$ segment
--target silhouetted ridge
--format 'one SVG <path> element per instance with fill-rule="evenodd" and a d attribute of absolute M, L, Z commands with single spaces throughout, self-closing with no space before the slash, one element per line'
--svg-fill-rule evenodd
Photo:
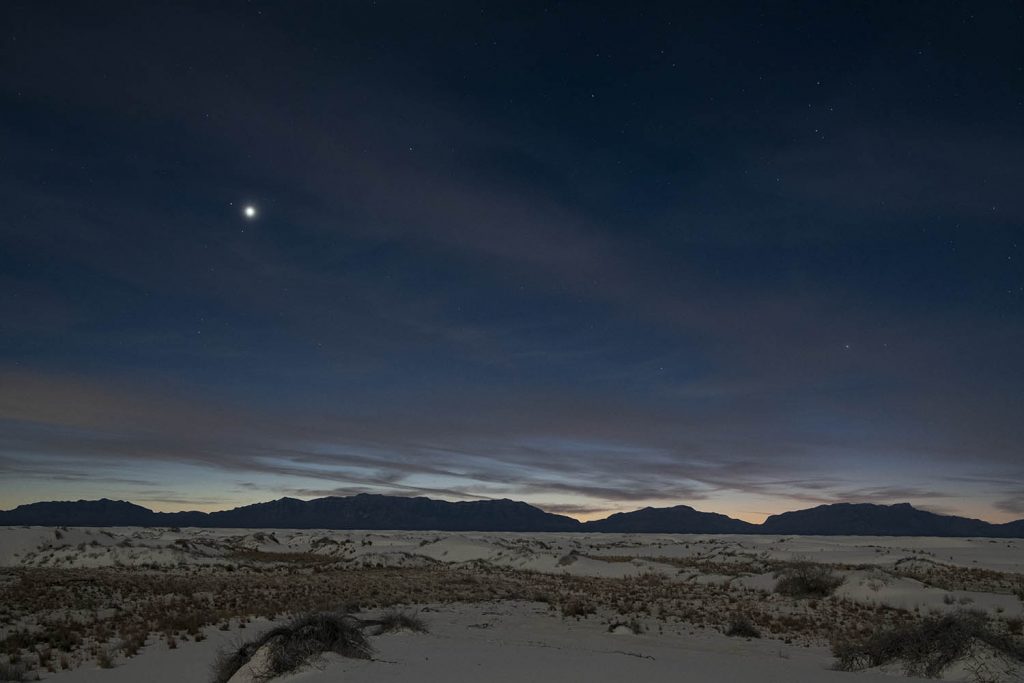
<path fill-rule="evenodd" d="M 47 526 L 58 525 L 99 526 L 146 526 L 153 523 L 155 513 L 144 507 L 124 501 L 104 499 L 89 501 L 89 500 L 42 502 L 23 505 L 13 510 L 0 513 L 0 520 L 7 524 L 21 524 Z M 111 520 L 123 520 L 115 523 Z"/>
<path fill-rule="evenodd" d="M 633 533 L 720 533 L 725 534 L 748 533 L 757 533 L 759 526 L 716 513 L 701 512 L 683 504 L 668 508 L 656 508 L 648 507 L 628 513 L 616 513 L 604 519 L 584 523 L 583 528 L 587 531 Z"/>
<path fill-rule="evenodd" d="M 305 501 L 287 498 L 211 513 L 194 512 L 160 513 L 127 502 L 110 500 L 33 503 L 0 513 L 0 524 L 56 526 L 182 526 L 240 528 L 295 528 L 468 531 L 577 531 L 581 524 L 575 519 L 545 512 L 526 503 L 507 500 L 456 502 L 365 494 L 349 497 L 328 497 Z"/>
<path fill-rule="evenodd" d="M 776 534 L 829 535 L 931 536 L 957 537 L 964 536 L 986 536 L 999 535 L 1000 526 L 974 519 L 943 515 L 916 509 L 908 503 L 889 505 L 837 503 L 770 516 L 761 526 L 762 532 Z"/>
<path fill-rule="evenodd" d="M 1005 537 L 1024 538 L 1024 520 L 1016 520 L 1018 521 L 1009 522 L 1001 525 L 997 525 L 997 528 L 1001 530 L 1001 535 Z"/>
<path fill-rule="evenodd" d="M 160 513 L 128 502 L 111 500 L 48 502 L 35 503 L 0 512 L 0 524 L 51 526 L 181 526 L 233 528 L 260 528 L 541 532 L 575 532 L 735 534 L 990 537 L 1024 538 L 1024 520 L 997 525 L 974 519 L 938 514 L 916 509 L 908 503 L 889 505 L 839 503 L 771 516 L 760 526 L 715 513 L 702 512 L 685 505 L 663 508 L 647 508 L 581 524 L 573 518 L 546 512 L 526 503 L 504 499 L 457 502 L 368 494 L 361 494 L 349 497 L 328 497 L 305 501 L 288 497 L 214 513 L 192 512 Z"/>
<path fill-rule="evenodd" d="M 210 513 L 207 525 L 227 527 L 366 529 L 477 531 L 573 531 L 581 524 L 572 518 L 548 513 L 525 503 L 508 500 L 491 500 L 460 502 L 439 501 L 423 497 L 410 498 L 368 494 L 361 494 L 350 497 L 328 497 L 305 501 L 289 498 L 237 508 L 229 511 Z"/>

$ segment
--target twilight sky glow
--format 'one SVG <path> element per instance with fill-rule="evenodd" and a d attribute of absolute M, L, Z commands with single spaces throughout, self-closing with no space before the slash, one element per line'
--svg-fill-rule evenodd
<path fill-rule="evenodd" d="M 1012 2 L 718 3 L 476 2 L 14 2 L 0 7 L 0 509 L 40 499 L 123 498 L 160 510 L 218 509 L 287 495 L 305 497 L 366 491 L 456 499 L 510 497 L 583 518 L 650 505 L 687 504 L 757 522 L 770 513 L 833 501 L 901 502 L 998 521 L 1024 518 L 1024 5 Z"/>

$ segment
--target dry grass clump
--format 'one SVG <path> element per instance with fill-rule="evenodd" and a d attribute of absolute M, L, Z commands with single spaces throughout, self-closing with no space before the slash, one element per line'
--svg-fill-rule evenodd
<path fill-rule="evenodd" d="M 757 638 L 761 638 L 761 632 L 746 615 L 737 614 L 732 617 L 724 634 L 731 637 Z"/>
<path fill-rule="evenodd" d="M 829 566 L 806 561 L 798 561 L 776 574 L 777 582 L 775 588 L 776 593 L 798 598 L 811 597 L 823 598 L 832 594 L 846 580 L 841 576 L 834 573 Z"/>
<path fill-rule="evenodd" d="M 261 680 L 270 680 L 275 677 L 296 671 L 312 663 L 330 651 L 349 658 L 368 659 L 372 658 L 372 648 L 361 630 L 362 625 L 359 620 L 349 615 L 318 614 L 298 618 L 287 625 L 269 630 L 254 641 L 243 645 L 233 652 L 222 653 L 214 668 L 212 683 L 226 683 L 240 669 L 247 664 L 260 649 L 267 647 L 264 670 L 253 673 Z"/>
<path fill-rule="evenodd" d="M 409 568 L 351 568 L 274 562 L 257 568 L 240 565 L 233 573 L 222 566 L 184 566 L 126 571 L 115 568 L 41 568 L 0 570 L 0 608 L 13 628 L 0 636 L 0 652 L 23 658 L 30 674 L 37 669 L 35 652 L 44 647 L 51 648 L 53 662 L 68 656 L 70 668 L 98 660 L 102 648 L 119 657 L 139 650 L 147 642 L 163 641 L 178 646 L 203 637 L 203 630 L 229 623 L 243 629 L 252 618 L 275 618 L 326 611 L 351 614 L 360 609 L 373 610 L 428 603 L 470 603 L 541 598 L 566 618 L 582 618 L 605 611 L 620 621 L 655 619 L 662 623 L 683 622 L 708 628 L 722 628 L 722 615 L 757 613 L 756 625 L 765 637 L 796 642 L 830 643 L 838 627 L 857 637 L 881 626 L 893 626 L 915 617 L 907 611 L 841 599 L 806 603 L 798 609 L 755 610 L 765 596 L 757 590 L 687 581 L 669 581 L 655 575 L 617 579 L 534 573 L 482 563 L 454 568 L 441 565 Z M 375 624 L 363 620 L 364 632 L 370 635 Z M 55 605 L 73 612 L 54 613 Z"/>
<path fill-rule="evenodd" d="M 428 629 L 425 622 L 417 615 L 397 610 L 388 610 L 375 622 L 378 627 L 377 634 L 396 632 L 404 630 L 420 633 L 426 633 Z"/>
<path fill-rule="evenodd" d="M 962 591 L 985 592 L 999 594 L 1015 594 L 1024 599 L 1024 578 L 1019 574 L 976 567 L 965 567 L 940 563 L 925 557 L 916 556 L 902 558 L 895 562 L 891 571 L 894 576 L 912 578 L 926 585 L 949 591 Z"/>
<path fill-rule="evenodd" d="M 244 564 L 268 564 L 277 563 L 316 566 L 337 562 L 337 558 L 311 553 L 285 552 L 274 552 L 251 549 L 238 549 L 227 555 L 228 559 Z"/>
<path fill-rule="evenodd" d="M 983 613 L 975 611 L 959 611 L 954 613 L 926 618 L 917 622 L 876 632 L 859 641 L 833 644 L 833 654 L 836 658 L 835 668 L 845 671 L 854 671 L 896 662 L 902 663 L 906 675 L 935 678 L 953 664 L 972 656 L 979 644 L 987 646 L 1001 657 L 1018 662 L 1024 662 L 1024 643 L 994 631 Z"/>
<path fill-rule="evenodd" d="M 569 553 L 561 557 L 557 562 L 557 566 L 566 566 L 574 564 L 578 560 L 579 556 L 578 552 L 575 550 L 571 550 Z"/>
<path fill-rule="evenodd" d="M 739 586 L 665 579 L 655 574 L 620 579 L 537 573 L 479 563 L 456 567 L 441 565 L 374 568 L 315 563 L 311 564 L 275 562 L 254 565 L 238 564 L 234 572 L 221 565 L 146 567 L 126 571 L 116 568 L 0 568 L 0 628 L 0 653 L 19 658 L 11 663 L 24 664 L 30 676 L 38 669 L 37 652 L 50 648 L 49 665 L 67 659 L 69 668 L 96 662 L 104 648 L 119 659 L 140 650 L 147 642 L 164 641 L 171 647 L 202 639 L 204 630 L 230 624 L 242 629 L 255 618 L 271 619 L 323 611 L 351 614 L 359 610 L 383 610 L 403 605 L 465 603 L 540 599 L 567 618 L 583 618 L 602 611 L 625 623 L 632 619 L 722 628 L 724 615 L 743 614 L 753 617 L 764 637 L 803 643 L 830 643 L 838 628 L 856 638 L 876 629 L 913 621 L 914 615 L 905 610 L 835 599 L 761 607 L 766 594 Z M 363 632 L 370 635 L 375 624 L 363 619 Z M 791 565 L 779 563 L 780 571 Z"/>
<path fill-rule="evenodd" d="M 640 620 L 635 617 L 627 621 L 613 621 L 608 624 L 608 632 L 612 633 L 616 632 L 620 629 L 626 629 L 634 635 L 639 635 L 644 633 L 645 629 Z"/>
<path fill-rule="evenodd" d="M 8 664 L 0 664 L 0 681 L 5 681 L 18 682 L 31 680 L 39 680 L 38 674 L 32 679 L 27 678 L 26 667 L 22 664 L 6 663 Z"/>
<path fill-rule="evenodd" d="M 584 617 L 595 613 L 596 609 L 594 605 L 588 601 L 576 596 L 569 598 L 561 604 L 561 609 L 563 617 L 576 617 L 574 618 Z"/>
<path fill-rule="evenodd" d="M 97 663 L 100 668 L 109 669 L 114 667 L 114 660 L 109 650 L 103 647 L 96 656 Z"/>

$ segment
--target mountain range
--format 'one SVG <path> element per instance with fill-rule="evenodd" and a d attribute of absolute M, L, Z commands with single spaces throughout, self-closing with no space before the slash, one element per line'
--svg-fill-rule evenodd
<path fill-rule="evenodd" d="M 702 512 L 685 505 L 663 508 L 647 508 L 586 522 L 546 512 L 529 504 L 505 499 L 461 502 L 367 494 L 345 497 L 327 497 L 304 501 L 290 497 L 216 512 L 157 512 L 125 501 L 91 500 L 42 502 L 23 505 L 8 511 L 0 511 L 0 525 L 63 526 L 159 526 L 240 528 L 259 528 L 546 532 L 750 534 L 797 535 L 850 535 L 1024 538 L 1024 520 L 1000 524 L 919 510 L 907 503 L 892 505 L 837 503 L 770 516 L 761 524 L 753 524 L 716 513 Z"/>

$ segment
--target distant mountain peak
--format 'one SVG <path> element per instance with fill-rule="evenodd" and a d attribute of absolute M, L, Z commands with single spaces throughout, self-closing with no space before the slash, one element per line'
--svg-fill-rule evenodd
<path fill-rule="evenodd" d="M 458 531 L 586 532 L 734 534 L 926 536 L 1024 537 L 1024 520 L 997 525 L 975 519 L 939 514 L 918 509 L 907 502 L 886 505 L 870 503 L 834 503 L 773 515 L 760 526 L 712 512 L 703 512 L 684 504 L 664 508 L 646 507 L 630 512 L 617 512 L 606 518 L 583 523 L 566 516 L 549 513 L 524 502 L 507 499 L 450 502 L 421 497 L 400 497 L 366 493 L 349 496 L 329 496 L 306 501 L 288 497 L 213 513 L 193 512 L 159 513 L 130 502 L 111 499 L 37 502 L 0 512 L 0 524 L 50 526 L 183 526 L 237 528 L 301 528 Z"/>
<path fill-rule="evenodd" d="M 867 503 L 841 503 L 820 505 L 814 508 L 783 513 L 769 517 L 760 527 L 766 533 L 817 535 L 939 536 L 983 536 L 1000 535 L 1002 525 L 994 525 L 980 520 L 934 513 L 913 507 L 909 502 L 888 505 Z"/>

